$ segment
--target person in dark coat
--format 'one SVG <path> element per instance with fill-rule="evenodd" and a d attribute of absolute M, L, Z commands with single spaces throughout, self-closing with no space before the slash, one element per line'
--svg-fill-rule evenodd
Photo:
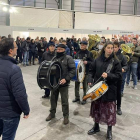
<path fill-rule="evenodd" d="M 56 58 L 54 58 L 54 61 L 57 61 L 61 63 L 62 69 L 62 76 L 60 82 L 60 86 L 56 90 L 51 92 L 51 100 L 50 98 L 51 103 L 51 107 L 49 116 L 46 119 L 46 121 L 49 121 L 55 117 L 56 110 L 57 104 L 59 93 L 61 94 L 62 109 L 64 118 L 63 124 L 65 124 L 65 125 L 69 123 L 69 111 L 68 94 L 68 86 L 70 82 L 70 81 L 75 75 L 76 70 L 74 61 L 72 57 L 65 54 L 65 45 L 63 44 L 59 44 L 57 47 Z"/>
<path fill-rule="evenodd" d="M 119 44 L 118 42 L 114 42 L 114 52 L 116 55 L 121 65 L 122 69 L 122 74 L 127 72 L 128 66 L 127 65 L 127 61 L 126 57 L 122 54 L 120 49 Z M 120 79 L 119 81 L 118 79 L 117 86 L 117 113 L 118 115 L 122 115 L 121 106 L 121 95 L 122 97 L 121 93 L 122 95 L 121 91 L 122 85 L 122 80 L 124 79 Z"/>
<path fill-rule="evenodd" d="M 33 59 L 33 65 L 35 65 L 35 61 L 34 63 L 35 59 L 35 53 L 37 45 L 36 44 L 34 40 L 35 39 L 31 39 L 31 43 L 29 45 L 29 58 L 30 64 L 31 66 L 32 57 Z"/>
<path fill-rule="evenodd" d="M 14 140 L 16 133 L 20 120 L 20 116 L 22 112 L 24 113 L 24 117 L 26 120 L 29 116 L 30 109 L 29 106 L 25 87 L 21 70 L 19 66 L 17 66 L 17 63 L 15 59 L 14 58 L 17 54 L 17 46 L 13 38 L 9 38 L 1 40 L 0 45 L 0 137 L 2 136 L 3 138 L 1 139 L 6 140 Z"/>
<path fill-rule="evenodd" d="M 22 63 L 22 50 L 20 37 L 18 36 L 16 40 L 17 48 L 18 46 L 17 53 L 16 60 L 18 63 L 18 56 L 19 58 L 19 63 Z"/>
<path fill-rule="evenodd" d="M 117 96 L 117 81 L 121 79 L 122 71 L 121 65 L 117 59 L 117 58 L 113 52 L 114 45 L 111 42 L 106 44 L 105 45 L 101 51 L 100 55 L 91 65 L 89 70 L 88 81 L 90 87 L 93 82 L 94 79 L 94 83 L 98 81 L 96 80 L 102 81 L 105 79 L 106 82 L 108 86 L 108 90 L 102 97 L 91 103 L 90 115 L 93 119 L 94 118 L 95 123 L 92 129 L 88 131 L 89 136 L 90 135 L 95 134 L 95 133 L 100 131 L 99 124 L 106 124 L 108 125 L 107 134 L 107 140 L 112 140 L 112 125 L 113 127 L 116 123 L 116 103 L 115 103 Z M 112 65 L 112 69 L 111 67 L 110 72 L 107 72 L 107 70 L 110 63 Z M 98 79 L 101 78 L 101 80 Z"/>
<path fill-rule="evenodd" d="M 38 54 L 39 58 L 38 57 L 39 61 L 39 65 L 41 62 L 42 56 L 45 50 L 44 46 L 43 45 L 42 40 L 40 40 L 37 45 L 38 50 Z"/>
<path fill-rule="evenodd" d="M 47 51 L 43 53 L 42 60 L 42 61 L 47 60 L 47 61 L 51 61 L 52 59 L 55 55 L 55 44 L 53 43 L 51 44 L 49 44 L 49 49 L 47 53 Z M 41 97 L 44 98 L 48 98 L 50 94 L 50 90 L 46 88 L 45 91 L 45 95 Z"/>
<path fill-rule="evenodd" d="M 47 50 L 49 46 L 46 45 L 48 45 L 46 37 L 44 37 L 43 40 L 43 44 L 45 51 Z"/>
<path fill-rule="evenodd" d="M 66 40 L 63 40 L 62 43 L 63 44 L 66 46 L 66 55 L 70 55 L 70 50 L 66 44 Z"/>
<path fill-rule="evenodd" d="M 86 71 L 85 73 L 85 77 L 83 83 L 83 96 L 85 96 L 87 91 L 88 84 L 87 81 L 89 69 L 90 64 L 93 62 L 93 56 L 91 52 L 87 50 L 87 47 L 88 43 L 84 41 L 83 41 L 79 44 L 81 44 L 81 48 L 79 52 L 76 54 L 75 59 L 79 59 L 83 60 L 85 67 Z M 74 98 L 73 102 L 77 102 L 80 103 L 80 94 L 79 95 L 80 82 L 77 82 L 76 80 L 75 85 L 75 100 Z M 84 104 L 87 102 L 83 100 L 81 103 L 81 104 L 85 105 Z"/>
<path fill-rule="evenodd" d="M 27 39 L 23 42 L 22 43 L 23 59 L 23 66 L 29 66 L 29 61 L 28 63 L 29 57 L 29 49 L 30 39 L 28 36 Z"/>
<path fill-rule="evenodd" d="M 78 43 L 77 42 L 76 37 L 73 41 L 74 52 L 75 50 L 76 54 L 79 50 L 80 52 L 80 48 Z"/>
<path fill-rule="evenodd" d="M 47 45 L 47 48 L 50 46 L 48 45 L 54 43 L 54 41 L 53 37 L 50 37 L 50 39 Z"/>

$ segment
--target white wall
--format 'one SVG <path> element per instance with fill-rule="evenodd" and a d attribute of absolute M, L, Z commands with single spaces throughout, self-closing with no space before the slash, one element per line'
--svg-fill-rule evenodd
<path fill-rule="evenodd" d="M 140 29 L 140 17 L 132 16 L 113 15 L 102 14 L 86 13 L 76 12 L 75 25 L 75 29 L 83 29 L 100 30 L 107 30 L 107 27 L 109 27 L 109 30 L 115 30 L 132 31 L 139 31 Z"/>
<path fill-rule="evenodd" d="M 32 8 L 25 8 L 15 7 L 15 11 L 17 12 L 11 13 L 10 14 L 10 26 L 14 26 L 31 27 L 39 27 L 54 28 L 58 28 L 59 16 L 59 11 L 53 10 L 36 9 Z"/>

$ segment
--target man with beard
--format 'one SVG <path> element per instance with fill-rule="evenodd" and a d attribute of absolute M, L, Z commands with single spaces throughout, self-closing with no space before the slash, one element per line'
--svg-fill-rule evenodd
<path fill-rule="evenodd" d="M 79 44 L 81 44 L 81 48 L 79 52 L 76 54 L 75 59 L 79 59 L 83 60 L 86 68 L 85 77 L 83 83 L 83 92 L 84 92 L 83 96 L 85 96 L 87 91 L 87 78 L 89 70 L 89 67 L 93 60 L 93 56 L 92 53 L 87 50 L 87 47 L 88 43 L 84 41 L 83 41 Z M 77 102 L 80 103 L 80 99 L 79 90 L 80 82 L 77 82 L 76 80 L 75 85 L 75 100 L 74 98 L 73 102 Z M 81 104 L 85 104 L 86 102 L 87 101 L 82 101 Z"/>
<path fill-rule="evenodd" d="M 51 92 L 51 100 L 50 98 L 51 106 L 50 113 L 48 117 L 47 116 L 46 121 L 49 121 L 55 117 L 56 110 L 57 104 L 59 93 L 61 94 L 61 98 L 62 108 L 64 119 L 63 124 L 65 124 L 65 125 L 69 123 L 69 111 L 68 94 L 68 86 L 70 82 L 70 80 L 74 77 L 76 72 L 75 69 L 75 64 L 73 58 L 70 56 L 66 55 L 65 51 L 66 47 L 64 44 L 60 44 L 57 46 L 56 57 L 55 59 L 54 57 L 54 61 L 57 61 L 61 63 L 62 69 L 62 76 L 60 81 L 60 85 L 59 88 L 54 91 Z"/>
<path fill-rule="evenodd" d="M 47 60 L 47 61 L 51 61 L 54 56 L 55 56 L 55 44 L 54 43 L 50 43 L 49 45 L 49 49 L 47 53 L 47 51 L 43 53 L 42 60 L 42 61 Z M 45 95 L 41 97 L 44 98 L 48 98 L 50 94 L 50 90 L 46 88 L 45 91 Z"/>

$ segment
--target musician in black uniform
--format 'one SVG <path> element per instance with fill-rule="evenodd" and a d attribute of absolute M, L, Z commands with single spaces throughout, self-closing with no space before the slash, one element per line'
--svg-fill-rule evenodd
<path fill-rule="evenodd" d="M 51 119 L 55 117 L 56 110 L 57 104 L 59 93 L 61 94 L 61 98 L 62 108 L 64 119 L 63 124 L 65 124 L 65 125 L 69 123 L 69 111 L 68 94 L 68 86 L 70 82 L 71 79 L 75 76 L 76 70 L 74 61 L 72 57 L 67 55 L 66 55 L 65 51 L 66 47 L 64 44 L 60 44 L 57 46 L 56 55 L 56 59 L 55 57 L 53 61 L 57 61 L 61 63 L 62 69 L 62 75 L 59 88 L 54 91 L 51 92 L 51 100 L 50 98 L 51 106 L 50 113 L 48 117 L 47 116 L 46 121 L 50 121 Z"/>
<path fill-rule="evenodd" d="M 114 51 L 117 57 L 118 58 L 122 68 L 122 74 L 127 71 L 127 61 L 126 57 L 122 54 L 120 49 L 119 44 L 118 42 L 114 42 Z M 118 115 L 122 115 L 121 106 L 121 91 L 122 83 L 122 79 L 120 79 L 117 83 L 117 113 Z"/>
<path fill-rule="evenodd" d="M 47 51 L 43 53 L 42 60 L 42 61 L 47 60 L 47 61 L 51 61 L 54 56 L 55 56 L 55 44 L 54 43 L 50 43 L 49 45 L 49 49 L 48 53 Z M 50 90 L 46 88 L 45 91 L 45 95 L 41 97 L 44 98 L 48 98 L 50 94 Z"/>
<path fill-rule="evenodd" d="M 83 96 L 85 96 L 87 91 L 87 78 L 90 64 L 91 64 L 93 60 L 93 56 L 91 52 L 87 50 L 87 45 L 88 43 L 84 41 L 83 41 L 79 44 L 81 44 L 81 48 L 79 52 L 76 54 L 75 59 L 80 59 L 84 61 L 85 67 L 86 68 L 85 77 L 83 83 Z M 80 82 L 77 82 L 76 80 L 75 85 L 75 100 L 74 98 L 73 102 L 79 102 L 80 104 L 80 97 L 79 92 Z M 87 101 L 82 101 L 81 104 L 85 104 L 86 102 Z"/>

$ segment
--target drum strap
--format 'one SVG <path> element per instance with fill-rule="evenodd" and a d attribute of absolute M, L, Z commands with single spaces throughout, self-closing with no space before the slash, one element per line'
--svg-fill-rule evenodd
<path fill-rule="evenodd" d="M 110 73 L 111 70 L 113 66 L 114 60 L 115 59 L 112 59 L 107 68 L 106 73 Z"/>

